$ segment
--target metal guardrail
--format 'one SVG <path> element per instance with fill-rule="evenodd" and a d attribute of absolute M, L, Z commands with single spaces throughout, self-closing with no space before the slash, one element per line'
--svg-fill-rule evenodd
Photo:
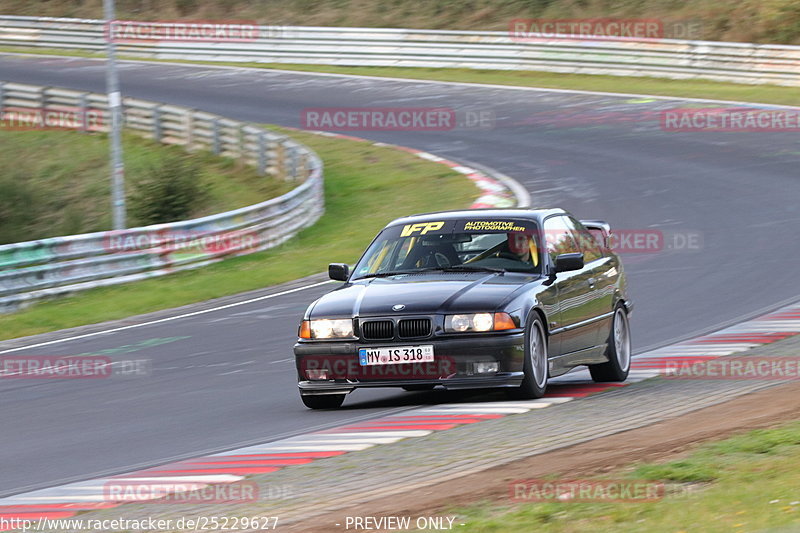
<path fill-rule="evenodd" d="M 251 41 L 219 42 L 159 41 L 118 43 L 119 52 L 130 57 L 161 59 L 232 62 L 294 63 L 358 66 L 453 67 L 480 69 L 537 70 L 567 73 L 599 74 L 625 76 L 645 76 L 688 79 L 697 78 L 755 84 L 800 85 L 800 46 L 790 46 L 660 39 L 580 38 L 558 39 L 530 35 L 530 42 L 518 42 L 507 32 L 271 26 L 260 26 L 258 36 Z M 101 52 L 105 42 L 104 24 L 101 20 L 0 16 L 0 45 L 49 49 L 63 49 Z"/>
<path fill-rule="evenodd" d="M 94 287 L 132 281 L 205 265 L 229 256 L 248 254 L 278 245 L 317 220 L 324 210 L 322 162 L 313 151 L 283 135 L 208 113 L 182 107 L 125 98 L 123 103 L 126 128 L 167 144 L 183 145 L 189 151 L 206 150 L 236 159 L 257 168 L 261 174 L 297 183 L 297 187 L 284 195 L 244 208 L 191 220 L 116 231 L 108 231 L 44 239 L 0 246 L 0 312 L 12 311 L 32 300 Z M 54 88 L 0 82 L 0 116 L 23 115 L 28 111 L 41 118 L 43 109 L 58 116 L 59 111 L 69 112 L 70 116 L 94 117 L 84 123 L 88 131 L 107 131 L 107 101 L 104 95 Z"/>

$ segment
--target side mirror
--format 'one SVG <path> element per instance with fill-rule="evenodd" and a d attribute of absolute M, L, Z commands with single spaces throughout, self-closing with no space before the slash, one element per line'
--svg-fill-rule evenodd
<path fill-rule="evenodd" d="M 340 281 L 346 281 L 349 277 L 349 267 L 347 264 L 339 263 L 333 263 L 328 265 L 328 274 L 330 279 Z"/>
<path fill-rule="evenodd" d="M 555 268 L 555 273 L 578 270 L 584 268 L 584 260 L 583 253 L 568 253 L 559 255 L 556 257 Z"/>

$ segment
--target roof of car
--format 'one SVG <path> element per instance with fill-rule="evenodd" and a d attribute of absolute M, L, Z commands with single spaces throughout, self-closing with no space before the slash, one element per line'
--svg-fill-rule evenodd
<path fill-rule="evenodd" d="M 471 219 L 499 219 L 518 218 L 525 219 L 540 220 L 552 214 L 563 214 L 567 212 L 560 208 L 533 208 L 529 209 L 513 208 L 485 208 L 483 209 L 471 209 L 435 212 L 430 213 L 416 214 L 396 219 L 389 223 L 387 227 L 400 224 L 409 224 L 434 220 Z"/>

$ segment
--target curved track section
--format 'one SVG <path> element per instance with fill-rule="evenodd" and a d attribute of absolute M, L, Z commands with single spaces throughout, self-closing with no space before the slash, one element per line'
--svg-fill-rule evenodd
<path fill-rule="evenodd" d="M 491 128 L 459 128 L 441 132 L 357 132 L 364 138 L 407 146 L 465 162 L 488 166 L 519 180 L 531 191 L 534 205 L 559 205 L 584 218 L 606 218 L 614 227 L 638 231 L 659 229 L 670 235 L 700 235 L 701 249 L 690 251 L 668 248 L 624 257 L 636 308 L 632 322 L 637 352 L 709 331 L 777 306 L 796 294 L 797 238 L 800 153 L 792 136 L 782 133 L 671 133 L 660 130 L 657 112 L 684 105 L 678 100 L 235 69 L 132 63 L 120 68 L 125 95 L 196 107 L 241 120 L 301 127 L 301 111 L 308 107 L 451 107 L 459 114 L 489 112 L 495 117 Z M 305 411 L 296 397 L 291 351 L 298 319 L 307 303 L 329 288 L 324 284 L 289 292 L 284 287 L 263 291 L 264 298 L 193 315 L 56 343 L 14 349 L 14 353 L 32 355 L 102 353 L 125 359 L 140 358 L 152 361 L 147 379 L 76 380 L 0 383 L 1 425 L 16 430 L 3 438 L 0 495 L 136 469 L 393 414 L 423 402 L 436 403 L 450 399 L 431 395 L 359 390 L 338 413 Z M 81 59 L 6 57 L 0 58 L 0 79 L 94 91 L 103 90 L 103 62 Z"/>

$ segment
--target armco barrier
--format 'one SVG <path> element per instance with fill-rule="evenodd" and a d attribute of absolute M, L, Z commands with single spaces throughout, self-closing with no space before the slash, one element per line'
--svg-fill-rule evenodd
<path fill-rule="evenodd" d="M 258 169 L 261 174 L 297 183 L 297 187 L 283 195 L 254 205 L 223 213 L 185 221 L 130 229 L 51 238 L 0 246 L 0 312 L 13 311 L 28 302 L 45 297 L 100 286 L 136 280 L 205 265 L 228 256 L 246 254 L 274 247 L 313 223 L 322 215 L 324 207 L 322 162 L 311 150 L 285 136 L 211 114 L 186 108 L 125 98 L 123 102 L 126 127 L 164 143 L 182 145 L 188 150 L 206 150 L 237 159 Z M 52 88 L 0 82 L 0 116 L 10 109 L 17 113 L 81 109 L 82 117 L 88 109 L 104 118 L 107 114 L 107 101 L 104 95 Z M 102 117 L 90 130 L 106 132 L 107 121 Z"/>
<path fill-rule="evenodd" d="M 791 46 L 662 39 L 633 39 L 585 37 L 563 39 L 528 35 L 521 43 L 506 32 L 273 26 L 259 26 L 255 39 L 235 42 L 142 41 L 118 43 L 118 52 L 130 57 L 161 59 L 231 62 L 292 63 L 362 66 L 437 67 L 550 71 L 554 72 L 717 80 L 742 83 L 800 86 L 800 46 Z M 104 24 L 101 20 L 8 16 L 0 16 L 0 46 L 102 52 L 106 40 Z"/>

